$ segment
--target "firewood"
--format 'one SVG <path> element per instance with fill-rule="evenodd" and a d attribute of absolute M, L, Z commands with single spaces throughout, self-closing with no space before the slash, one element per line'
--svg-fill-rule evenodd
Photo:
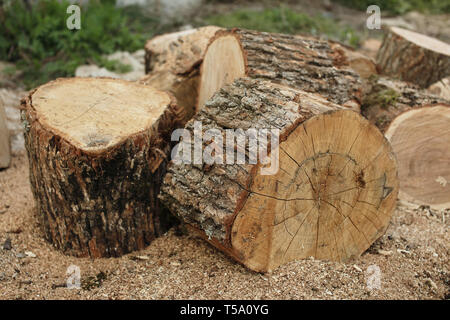
<path fill-rule="evenodd" d="M 450 75 L 450 45 L 437 39 L 415 32 L 397 27 L 392 27 L 387 30 L 382 45 L 377 54 L 377 62 L 380 69 L 381 73 L 398 79 L 416 84 L 423 88 L 426 88 L 437 81 Z"/>
<path fill-rule="evenodd" d="M 224 85 L 231 83 L 238 78 L 246 76 L 253 78 L 265 79 L 309 92 L 319 93 L 332 102 L 355 109 L 359 108 L 360 89 L 361 83 L 359 76 L 348 66 L 341 52 L 332 50 L 328 42 L 307 37 L 260 32 L 247 30 L 234 29 L 218 31 L 208 47 L 201 68 L 198 108 L 202 107 L 207 100 Z"/>
<path fill-rule="evenodd" d="M 32 91 L 22 102 L 22 117 L 25 122 L 25 139 L 29 160 L 31 185 L 37 208 L 37 216 L 45 238 L 63 252 L 77 256 L 106 257 L 116 257 L 134 250 L 142 249 L 168 228 L 168 218 L 157 198 L 162 177 L 165 173 L 171 133 L 183 116 L 170 95 L 147 86 L 126 81 L 102 78 L 70 78 L 55 80 Z"/>
<path fill-rule="evenodd" d="M 287 262 L 312 256 L 318 259 L 345 261 L 357 257 L 385 232 L 396 204 L 398 189 L 396 160 L 389 143 L 378 129 L 358 113 L 328 101 L 319 95 L 258 79 L 242 78 L 224 87 L 210 99 L 188 124 L 176 152 L 184 156 L 171 160 L 161 190 L 160 198 L 167 207 L 212 244 L 252 270 L 263 272 L 270 271 Z M 247 130 L 274 129 L 280 129 L 279 134 L 273 130 L 268 138 L 259 140 L 259 152 L 266 147 L 269 161 L 259 153 L 258 163 L 250 161 L 257 152 L 250 145 L 251 136 Z M 195 150 L 202 150 L 204 160 L 206 154 L 213 155 L 214 162 L 195 164 Z M 214 138 L 206 137 L 210 129 L 215 129 Z M 226 140 L 233 141 L 231 147 L 227 146 Z M 230 133 L 237 135 L 236 144 Z M 192 149 L 189 158 L 183 155 Z M 242 137 L 247 137 L 244 146 Z"/>
<path fill-rule="evenodd" d="M 214 26 L 205 27 L 158 36 L 148 41 L 145 47 L 146 55 L 146 71 L 147 75 L 140 80 L 141 83 L 149 85 L 159 90 L 171 92 L 176 97 L 179 107 L 185 109 L 186 121 L 192 117 L 196 110 L 198 92 L 199 70 L 206 48 L 210 40 L 219 28 Z"/>

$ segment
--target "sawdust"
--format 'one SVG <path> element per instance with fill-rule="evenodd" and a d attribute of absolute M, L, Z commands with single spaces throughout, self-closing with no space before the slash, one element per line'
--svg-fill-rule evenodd
<path fill-rule="evenodd" d="M 179 235 L 174 229 L 155 241 L 144 250 L 118 258 L 92 260 L 87 258 L 76 258 L 63 255 L 44 240 L 34 217 L 34 204 L 28 178 L 28 161 L 24 155 L 13 157 L 12 167 L 0 172 L 0 299 L 439 299 L 450 298 L 448 210 L 439 212 L 423 207 L 419 208 L 406 205 L 399 205 L 391 224 L 384 236 L 359 258 L 347 264 L 319 261 L 311 259 L 293 262 L 279 268 L 270 274 L 258 274 L 249 271 L 193 235 Z M 66 288 L 67 270 L 70 265 L 79 266 L 81 276 L 81 289 L 70 289 Z"/>

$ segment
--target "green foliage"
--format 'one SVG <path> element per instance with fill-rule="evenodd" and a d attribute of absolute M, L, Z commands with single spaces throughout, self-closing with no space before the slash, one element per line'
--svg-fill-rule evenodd
<path fill-rule="evenodd" d="M 294 34 L 303 33 L 319 36 L 326 36 L 332 39 L 344 42 L 353 46 L 358 46 L 359 42 L 359 36 L 350 26 L 341 26 L 333 19 L 318 15 L 313 17 L 303 13 L 297 12 L 283 6 L 279 6 L 281 7 L 266 9 L 262 11 L 248 10 L 238 10 L 228 14 L 212 16 L 206 19 L 206 23 L 229 28 L 236 27 L 269 32 Z"/>
<path fill-rule="evenodd" d="M 118 50 L 134 51 L 143 47 L 145 40 L 150 37 L 158 22 L 156 19 L 146 21 L 149 32 L 143 32 L 143 19 L 137 19 L 122 9 L 115 8 L 114 1 L 91 1 L 89 5 L 81 7 L 81 30 L 69 30 L 65 24 L 70 15 L 66 11 L 69 4 L 66 0 L 42 0 L 27 8 L 22 1 L 7 1 L 0 8 L 0 60 L 5 60 L 15 63 L 18 68 L 24 70 L 24 83 L 29 88 L 41 84 L 57 77 L 72 76 L 79 65 L 87 63 L 95 63 L 117 71 L 126 71 L 126 67 L 106 60 L 102 55 L 112 53 Z"/>
<path fill-rule="evenodd" d="M 384 12 L 388 12 L 392 14 L 403 14 L 409 11 L 417 11 L 434 14 L 439 13 L 450 13 L 450 1 L 446 0 L 337 0 L 342 4 L 348 7 L 353 8 L 359 10 L 365 11 L 369 5 L 378 5 L 380 8 L 382 13 Z"/>

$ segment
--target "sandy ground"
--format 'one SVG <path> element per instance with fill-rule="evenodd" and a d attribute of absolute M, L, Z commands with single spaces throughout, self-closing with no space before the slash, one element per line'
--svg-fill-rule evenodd
<path fill-rule="evenodd" d="M 173 229 L 142 251 L 133 253 L 120 258 L 101 259 L 95 260 L 65 256 L 44 241 L 34 217 L 33 200 L 28 179 L 28 163 L 25 156 L 15 156 L 11 167 L 0 172 L 0 299 L 450 299 L 449 247 L 449 210 L 438 212 L 404 205 L 399 207 L 386 234 L 358 259 L 348 264 L 318 261 L 313 259 L 293 262 L 279 268 L 270 274 L 259 274 L 248 271 L 194 235 L 181 235 Z M 66 270 L 71 265 L 79 266 L 81 273 L 81 289 L 70 289 L 63 287 L 67 279 Z M 380 276 L 377 283 L 377 269 Z"/>

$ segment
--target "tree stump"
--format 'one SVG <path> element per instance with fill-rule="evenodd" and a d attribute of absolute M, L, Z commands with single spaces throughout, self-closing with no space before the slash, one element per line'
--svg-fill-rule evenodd
<path fill-rule="evenodd" d="M 426 90 L 422 90 L 413 84 L 388 79 L 381 77 L 370 81 L 365 89 L 362 107 L 362 113 L 383 132 L 390 141 L 398 160 L 400 186 L 399 199 L 429 205 L 438 208 L 450 205 L 450 186 L 444 181 L 450 181 L 449 170 L 450 166 L 449 159 L 449 130 L 450 126 L 449 115 L 449 109 L 444 106 L 450 106 L 450 102 L 440 97 L 431 94 Z"/>
<path fill-rule="evenodd" d="M 37 207 L 37 216 L 46 239 L 65 253 L 77 256 L 106 257 L 116 257 L 134 250 L 142 249 L 168 228 L 168 218 L 157 199 L 169 149 L 170 136 L 173 129 L 180 125 L 179 120 L 183 117 L 170 95 L 145 86 L 126 81 L 102 78 L 70 78 L 53 81 L 38 88 L 22 101 L 22 115 L 25 125 L 25 140 L 29 159 L 31 185 Z"/>
<path fill-rule="evenodd" d="M 381 73 L 398 79 L 416 84 L 423 88 L 426 88 L 437 81 L 450 75 L 450 45 L 439 40 L 419 33 L 396 27 L 391 27 L 387 32 L 384 38 L 382 45 L 377 54 L 377 62 L 380 69 Z"/>
<path fill-rule="evenodd" d="M 329 42 L 332 50 L 338 52 L 343 57 L 342 64 L 347 65 L 358 74 L 361 78 L 366 79 L 374 75 L 378 75 L 377 67 L 375 61 L 371 58 L 357 51 L 352 48 L 336 42 L 330 41 Z"/>
<path fill-rule="evenodd" d="M 333 51 L 327 42 L 316 39 L 291 35 L 277 34 L 245 30 L 234 29 L 230 31 L 218 31 L 208 47 L 201 68 L 201 74 L 199 91 L 198 106 L 202 107 L 208 99 L 223 86 L 232 82 L 236 79 L 244 76 L 269 80 L 309 92 L 319 93 L 332 102 L 358 109 L 359 105 L 361 81 L 359 77 L 345 62 L 345 58 L 340 51 Z"/>
<path fill-rule="evenodd" d="M 245 78 L 241 78 L 221 89 L 186 126 L 182 141 L 175 150 L 181 154 L 188 150 L 196 150 L 196 143 L 200 143 L 203 154 L 214 154 L 216 162 L 192 165 L 185 159 L 183 163 L 170 162 L 161 190 L 160 198 L 167 207 L 212 244 L 252 270 L 262 272 L 270 271 L 287 262 L 312 256 L 318 259 L 345 261 L 358 256 L 385 232 L 395 207 L 398 190 L 396 161 L 389 143 L 378 129 L 356 112 L 348 110 L 317 95 L 267 81 Z M 249 161 L 255 153 L 246 130 L 279 128 L 279 148 L 272 140 L 276 133 L 271 134 L 267 144 L 260 138 L 259 147 L 268 145 L 269 164 L 261 156 L 256 164 Z M 221 142 L 229 140 L 236 154 L 229 155 Z M 206 137 L 210 128 L 216 130 L 214 138 Z M 262 169 L 277 168 L 269 174 Z M 237 161 L 246 158 L 244 164 Z M 233 129 L 234 137 L 228 132 Z"/>
<path fill-rule="evenodd" d="M 0 169 L 3 169 L 9 167 L 11 160 L 11 153 L 9 137 L 9 133 L 6 122 L 6 116 L 5 111 L 3 105 L 0 105 Z"/>
<path fill-rule="evenodd" d="M 145 47 L 146 55 L 146 71 L 147 75 L 140 80 L 141 83 L 149 85 L 159 90 L 171 92 L 176 97 L 179 107 L 185 109 L 186 121 L 190 119 L 196 111 L 200 66 L 207 46 L 210 40 L 219 28 L 214 26 L 208 26 L 200 28 L 158 36 L 148 41 Z"/>

